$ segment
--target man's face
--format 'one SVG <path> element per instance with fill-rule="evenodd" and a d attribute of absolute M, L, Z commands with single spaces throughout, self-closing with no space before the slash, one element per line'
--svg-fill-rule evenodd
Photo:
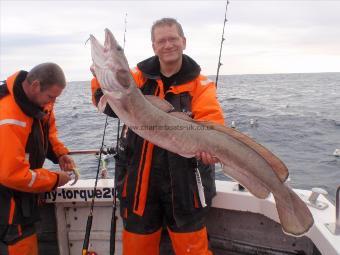
<path fill-rule="evenodd" d="M 180 36 L 177 29 L 175 25 L 168 26 L 168 25 L 161 26 L 155 27 L 154 32 L 154 40 L 152 44 L 154 52 L 159 58 L 160 62 L 164 64 L 171 64 L 176 62 L 180 60 L 182 56 L 184 50 L 186 46 L 186 39 Z"/>
<path fill-rule="evenodd" d="M 54 103 L 55 102 L 57 97 L 62 93 L 63 89 L 64 88 L 58 85 L 53 85 L 42 91 L 41 90 L 40 82 L 38 81 L 34 81 L 39 83 L 34 85 L 32 89 L 33 89 L 33 93 L 32 102 L 41 107 L 43 107 L 48 104 L 50 103 Z"/>

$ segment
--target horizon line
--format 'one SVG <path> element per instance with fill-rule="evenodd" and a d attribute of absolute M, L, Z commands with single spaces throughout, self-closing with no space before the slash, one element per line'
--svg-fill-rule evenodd
<path fill-rule="evenodd" d="M 340 71 L 338 72 L 332 71 L 328 71 L 326 72 L 299 72 L 281 73 L 255 73 L 237 74 L 221 74 L 218 76 L 235 76 L 252 75 L 278 75 L 289 74 L 287 75 L 294 74 L 334 74 L 339 73 L 340 75 Z M 71 80 L 66 82 L 87 82 L 92 80 L 92 78 L 89 80 Z M 208 77 L 214 76 L 215 78 L 216 76 L 216 74 L 211 74 L 209 75 L 204 75 Z"/>

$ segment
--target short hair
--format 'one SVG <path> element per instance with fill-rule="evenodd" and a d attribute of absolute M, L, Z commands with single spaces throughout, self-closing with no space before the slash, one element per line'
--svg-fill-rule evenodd
<path fill-rule="evenodd" d="M 176 19 L 172 18 L 163 18 L 154 22 L 151 28 L 151 37 L 152 43 L 154 40 L 154 31 L 156 27 L 165 26 L 170 26 L 175 25 L 180 36 L 183 37 L 184 37 L 184 33 L 181 25 Z"/>
<path fill-rule="evenodd" d="M 30 85 L 33 81 L 38 80 L 40 81 L 40 85 L 41 91 L 43 91 L 49 88 L 54 85 L 60 86 L 61 87 L 65 87 L 66 85 L 66 81 L 64 73 L 60 66 L 54 63 L 42 63 L 32 68 L 29 72 L 26 78 Z"/>

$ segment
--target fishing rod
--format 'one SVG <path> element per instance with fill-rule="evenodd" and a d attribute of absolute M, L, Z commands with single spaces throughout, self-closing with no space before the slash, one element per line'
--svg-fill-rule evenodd
<path fill-rule="evenodd" d="M 116 176 L 116 170 L 115 168 L 114 179 L 113 198 L 112 215 L 111 219 L 110 240 L 110 255 L 114 255 L 115 253 L 115 243 L 116 231 L 117 221 L 118 217 L 116 216 L 117 204 L 117 197 Z M 116 148 L 115 161 L 119 160 L 118 150 L 120 135 L 120 119 L 118 118 L 117 128 L 116 143 Z M 123 51 L 125 48 L 126 39 L 127 23 L 127 13 L 125 14 L 124 27 L 124 28 Z"/>
<path fill-rule="evenodd" d="M 221 65 L 222 67 L 221 59 L 221 55 L 223 46 L 223 42 L 225 41 L 224 35 L 226 22 L 228 21 L 227 18 L 227 11 L 229 3 L 229 0 L 227 0 L 225 12 L 224 22 L 223 26 L 223 30 L 221 39 L 219 55 L 217 70 L 216 78 L 215 83 L 215 84 L 217 88 L 219 73 Z"/>
<path fill-rule="evenodd" d="M 115 152 L 114 148 L 110 148 L 106 151 L 103 149 L 104 145 L 106 130 L 108 123 L 108 114 L 106 117 L 100 150 L 81 150 L 73 151 L 72 154 L 99 154 L 98 164 L 95 181 L 94 190 L 93 194 L 96 194 L 99 174 L 100 165 L 102 161 L 102 154 L 115 154 L 117 157 L 117 150 Z M 83 244 L 82 255 L 88 255 L 88 249 L 93 218 L 93 213 L 95 196 L 93 196 L 91 202 L 91 206 L 89 215 L 88 215 L 86 227 L 84 240 Z M 113 255 L 115 252 L 115 244 L 116 222 L 117 219 L 116 214 L 116 210 L 117 206 L 116 199 L 116 187 L 114 187 L 113 204 L 113 210 L 111 222 L 111 236 L 114 229 L 114 234 L 112 238 L 110 235 L 110 255 Z M 118 119 L 117 141 L 116 148 L 118 150 L 119 133 L 120 125 L 120 119 Z M 125 39 L 126 28 L 127 20 L 126 22 L 127 13 L 125 19 L 124 43 L 125 48 Z M 86 44 L 89 39 L 84 43 Z"/>
<path fill-rule="evenodd" d="M 219 55 L 217 70 L 216 78 L 215 83 L 216 87 L 217 87 L 219 75 L 220 68 L 222 65 L 221 60 L 221 56 L 224 40 L 225 42 L 225 38 L 224 35 L 226 22 L 228 21 L 227 18 L 227 13 L 229 2 L 229 0 L 227 0 L 225 11 L 225 13 L 223 27 L 221 39 Z M 241 184 L 238 184 L 238 187 L 241 191 L 245 189 Z M 231 126 L 232 128 L 236 128 L 235 123 L 236 122 L 232 121 Z"/>
<path fill-rule="evenodd" d="M 123 47 L 123 51 L 125 48 L 126 39 L 127 23 L 127 14 L 126 12 L 124 23 L 124 32 Z M 118 145 L 120 130 L 120 119 L 118 118 L 117 128 L 116 143 L 116 153 L 118 150 Z"/>

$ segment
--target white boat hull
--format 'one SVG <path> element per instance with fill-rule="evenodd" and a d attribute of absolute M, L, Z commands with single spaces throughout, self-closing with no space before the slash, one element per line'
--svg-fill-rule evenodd
<path fill-rule="evenodd" d="M 294 237 L 284 234 L 279 223 L 274 201 L 271 196 L 265 200 L 256 198 L 248 192 L 235 189 L 237 183 L 226 181 L 216 181 L 217 195 L 213 201 L 213 207 L 210 212 L 207 223 L 208 230 L 211 246 L 215 254 L 275 254 L 340 255 L 340 236 L 335 236 L 327 229 L 326 225 L 335 221 L 335 207 L 324 197 L 318 197 L 320 201 L 328 204 L 327 208 L 322 210 L 310 207 L 315 223 L 311 230 L 303 237 Z M 47 230 L 51 235 L 54 233 L 57 238 L 57 242 L 51 238 L 50 245 L 41 238 L 41 249 L 51 249 L 42 252 L 49 254 L 72 255 L 81 253 L 85 232 L 85 228 L 93 192 L 94 180 L 79 180 L 75 186 L 66 185 L 53 192 L 44 194 L 47 204 L 45 209 L 47 213 L 43 214 L 39 237 L 44 237 L 44 227 L 49 226 L 55 230 Z M 98 182 L 98 188 L 93 216 L 93 222 L 90 241 L 89 250 L 95 251 L 98 255 L 102 254 L 109 255 L 110 225 L 111 224 L 113 180 L 101 178 Z M 116 244 L 116 254 L 121 254 L 121 244 L 122 222 L 120 216 L 117 223 Z M 161 246 L 161 254 L 172 254 L 169 240 L 165 236 Z M 294 190 L 299 196 L 308 197 L 311 192 L 304 190 Z M 58 247 L 53 249 L 53 241 Z M 56 220 L 54 224 L 53 218 L 55 214 Z M 116 214 L 119 216 L 119 209 Z M 49 239 L 45 236 L 45 241 Z"/>

